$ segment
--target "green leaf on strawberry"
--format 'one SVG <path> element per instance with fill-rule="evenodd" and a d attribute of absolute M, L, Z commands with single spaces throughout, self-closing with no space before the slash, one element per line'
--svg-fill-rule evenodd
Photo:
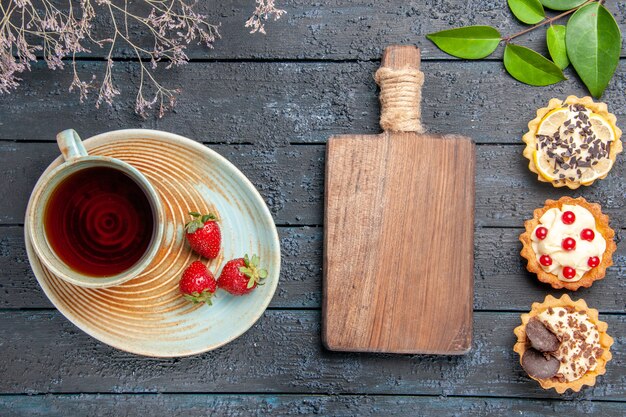
<path fill-rule="evenodd" d="M 191 294 L 183 294 L 183 296 L 186 300 L 191 302 L 195 304 L 201 303 L 205 303 L 210 306 L 211 304 L 212 306 L 212 298 L 214 294 L 208 291 L 206 291 L 201 293 L 195 292 Z"/>
<path fill-rule="evenodd" d="M 185 225 L 185 229 L 187 233 L 193 233 L 204 226 L 205 223 L 212 220 L 217 220 L 217 218 L 214 214 L 210 213 L 205 215 L 201 215 L 200 213 L 196 212 L 189 212 L 188 215 L 192 216 L 192 220 Z"/>
<path fill-rule="evenodd" d="M 217 288 L 217 283 L 213 275 L 203 263 L 199 261 L 195 261 L 185 269 L 179 283 L 180 292 L 186 300 L 193 302 L 194 304 L 201 303 L 205 303 L 208 305 L 212 305 L 212 298 Z"/>
<path fill-rule="evenodd" d="M 239 271 L 249 278 L 247 285 L 247 289 L 251 289 L 255 284 L 262 285 L 261 280 L 267 277 L 267 271 L 263 269 L 258 269 L 259 262 L 259 258 L 257 255 L 253 255 L 251 259 L 250 259 L 247 254 L 243 257 L 245 266 L 240 267 Z"/>

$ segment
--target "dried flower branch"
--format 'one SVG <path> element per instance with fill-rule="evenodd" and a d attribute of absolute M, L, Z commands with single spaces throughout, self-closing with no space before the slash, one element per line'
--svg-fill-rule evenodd
<path fill-rule="evenodd" d="M 19 86 L 19 74 L 31 68 L 31 64 L 41 56 L 51 70 L 63 68 L 67 61 L 71 62 L 73 77 L 68 90 L 78 92 L 81 103 L 87 98 L 89 93 L 97 90 L 96 107 L 104 102 L 111 105 L 120 92 L 113 81 L 114 50 L 121 47 L 129 48 L 138 60 L 140 68 L 140 78 L 134 110 L 145 118 L 151 109 L 155 109 L 160 117 L 175 104 L 175 100 L 180 90 L 164 86 L 156 77 L 154 72 L 161 61 L 167 62 L 166 69 L 188 63 L 186 52 L 187 45 L 193 42 L 212 48 L 213 42 L 220 37 L 218 25 L 209 23 L 206 16 L 195 11 L 196 2 L 191 3 L 186 0 L 144 0 L 132 2 L 125 0 L 67 0 L 67 7 L 57 7 L 63 0 L 12 0 L 0 2 L 0 94 L 7 94 Z M 88 81 L 82 79 L 76 67 L 77 55 L 90 53 L 88 46 L 108 49 L 104 74 L 98 86 L 97 77 L 93 74 Z M 264 33 L 262 21 L 273 15 L 276 20 L 285 12 L 275 9 L 274 0 L 257 0 L 257 9 L 254 16 L 247 22 L 257 31 Z M 97 15 L 105 17 L 111 30 L 110 34 L 96 37 L 93 27 Z M 147 34 L 138 39 L 137 32 Z M 131 2 L 132 9 L 142 11 L 136 12 L 128 10 Z"/>
<path fill-rule="evenodd" d="M 259 32 L 266 35 L 265 27 L 263 22 L 271 18 L 274 20 L 278 20 L 287 11 L 276 8 L 274 0 L 256 0 L 256 8 L 252 16 L 245 22 L 245 27 L 250 27 L 251 29 L 250 33 L 254 33 Z"/>

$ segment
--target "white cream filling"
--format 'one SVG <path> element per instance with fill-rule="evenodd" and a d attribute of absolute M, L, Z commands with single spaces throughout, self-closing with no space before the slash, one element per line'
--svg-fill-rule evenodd
<path fill-rule="evenodd" d="M 549 267 L 540 264 L 543 270 L 558 276 L 559 280 L 566 282 L 575 282 L 580 280 L 586 272 L 592 269 L 588 264 L 589 258 L 596 256 L 601 261 L 606 248 L 606 242 L 602 235 L 596 228 L 595 218 L 586 208 L 576 205 L 563 205 L 562 209 L 554 208 L 548 210 L 539 220 L 539 224 L 531 234 L 532 247 L 537 257 L 537 263 L 542 255 L 549 255 L 553 261 Z M 577 242 L 574 250 L 567 251 L 562 248 L 562 241 L 569 236 Z M 562 221 L 562 214 L 567 211 L 572 211 L 576 218 L 573 224 L 567 225 Z M 583 229 L 590 229 L 594 232 L 595 236 L 592 242 L 581 239 L 580 235 Z M 568 279 L 563 276 L 563 269 L 566 265 L 576 270 L 575 278 Z M 545 239 L 541 240 L 536 237 L 536 229 L 543 226 L 549 230 Z"/>

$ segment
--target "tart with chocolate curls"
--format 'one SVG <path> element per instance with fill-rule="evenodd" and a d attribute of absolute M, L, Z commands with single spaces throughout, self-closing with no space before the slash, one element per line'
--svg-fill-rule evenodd
<path fill-rule="evenodd" d="M 614 340 L 607 334 L 608 324 L 599 320 L 597 310 L 589 308 L 584 300 L 573 301 L 567 294 L 558 299 L 548 295 L 542 303 L 533 303 L 531 311 L 521 315 L 522 324 L 513 330 L 518 339 L 513 350 L 519 354 L 521 366 L 527 374 L 545 389 L 555 389 L 560 395 L 569 389 L 577 393 L 584 385 L 593 386 L 596 382 L 596 378 L 606 372 L 606 365 L 612 358 L 610 350 Z"/>
<path fill-rule="evenodd" d="M 606 103 L 595 102 L 589 97 L 578 98 L 570 95 L 566 100 L 551 99 L 547 107 L 537 110 L 537 117 L 528 123 L 528 132 L 522 137 L 527 146 L 522 153 L 529 161 L 529 169 L 538 175 L 538 179 L 543 182 L 549 182 L 556 187 L 566 186 L 572 189 L 593 184 L 595 180 L 605 178 L 613 166 L 617 155 L 623 148 L 621 140 L 622 131 L 616 126 L 616 117 L 609 112 Z"/>

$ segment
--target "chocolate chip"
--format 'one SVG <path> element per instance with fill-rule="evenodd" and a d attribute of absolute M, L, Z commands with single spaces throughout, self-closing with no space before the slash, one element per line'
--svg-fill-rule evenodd
<path fill-rule="evenodd" d="M 560 366 L 559 360 L 550 355 L 546 356 L 540 352 L 532 348 L 527 349 L 522 358 L 522 366 L 529 376 L 539 379 L 547 379 L 556 375 L 559 370 Z"/>
<path fill-rule="evenodd" d="M 532 347 L 542 352 L 554 352 L 559 348 L 560 342 L 556 336 L 537 318 L 532 318 L 526 326 L 526 337 L 530 340 Z"/>

